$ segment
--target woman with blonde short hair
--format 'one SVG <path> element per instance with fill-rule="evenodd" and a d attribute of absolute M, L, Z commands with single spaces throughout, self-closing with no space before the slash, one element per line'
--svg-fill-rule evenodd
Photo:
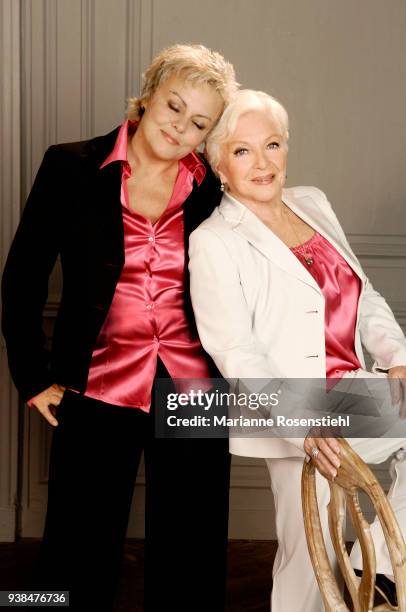
<path fill-rule="evenodd" d="M 32 588 L 70 591 L 70 610 L 112 610 L 139 459 L 144 451 L 146 492 L 145 610 L 160 610 L 162 599 L 166 610 L 223 610 L 227 535 L 229 456 L 226 440 L 179 440 L 157 439 L 154 434 L 154 416 L 165 408 L 155 402 L 155 378 L 205 378 L 213 374 L 213 365 L 199 343 L 189 300 L 187 262 L 189 233 L 210 214 L 220 197 L 219 183 L 204 158 L 196 152 L 216 124 L 226 104 L 237 88 L 233 67 L 220 54 L 200 45 L 175 45 L 162 51 L 145 72 L 141 98 L 129 100 L 128 120 L 110 133 L 84 142 L 54 145 L 47 150 L 29 197 L 9 255 L 3 278 L 3 330 L 7 345 L 11 373 L 22 398 L 54 427 L 50 462 L 48 509 L 40 558 Z M 42 322 L 49 275 L 59 255 L 62 263 L 63 291 L 56 322 L 51 354 L 46 350 Z"/>
<path fill-rule="evenodd" d="M 323 401 L 341 397 L 341 410 L 357 399 L 354 415 L 360 414 L 361 435 L 365 435 L 365 426 L 385 426 L 385 438 L 351 438 L 350 443 L 367 462 L 380 463 L 393 454 L 391 502 L 404 534 L 406 530 L 406 462 L 400 448 L 406 445 L 405 421 L 398 418 L 406 413 L 406 340 L 385 300 L 374 290 L 356 258 L 324 193 L 314 187 L 284 188 L 288 153 L 288 116 L 282 105 L 266 93 L 242 89 L 236 94 L 207 140 L 207 154 L 213 169 L 221 179 L 224 193 L 221 203 L 190 237 L 190 266 L 192 301 L 201 342 L 225 378 L 238 379 L 242 388 L 276 388 L 280 413 L 303 417 L 308 395 L 293 393 L 287 379 L 329 379 L 327 395 L 323 390 Z M 239 455 L 265 458 L 270 474 L 276 509 L 276 526 L 279 545 L 273 571 L 272 612 L 319 612 L 323 606 L 308 554 L 304 531 L 300 493 L 300 482 L 303 459 L 307 454 L 326 478 L 334 478 L 340 463 L 339 446 L 331 433 L 322 438 L 311 430 L 303 437 L 256 437 L 246 428 L 245 434 L 230 439 L 230 452 Z M 375 544 L 379 587 L 393 600 L 392 568 L 379 523 L 375 522 L 371 529 Z M 329 493 L 327 480 L 320 478 L 318 484 L 319 503 L 323 527 L 327 531 L 326 507 Z M 361 342 L 374 359 L 373 372 L 367 372 Z M 358 571 L 362 566 L 360 550 L 357 544 L 352 551 L 352 563 Z M 386 384 L 385 373 L 390 380 L 390 387 Z"/>

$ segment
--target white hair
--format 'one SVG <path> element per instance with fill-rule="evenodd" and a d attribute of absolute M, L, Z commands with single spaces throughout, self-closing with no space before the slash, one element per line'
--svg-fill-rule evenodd
<path fill-rule="evenodd" d="M 219 121 L 207 138 L 205 150 L 208 160 L 215 172 L 220 161 L 221 154 L 220 147 L 229 141 L 236 128 L 239 118 L 246 113 L 254 111 L 263 111 L 270 116 L 276 125 L 283 140 L 287 143 L 289 137 L 288 124 L 288 113 L 279 101 L 264 92 L 247 89 L 236 91 L 233 98 L 226 107 Z"/>

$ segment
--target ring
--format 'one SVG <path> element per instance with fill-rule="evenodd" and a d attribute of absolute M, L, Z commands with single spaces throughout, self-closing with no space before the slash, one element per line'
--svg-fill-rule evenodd
<path fill-rule="evenodd" d="M 316 447 L 312 447 L 311 452 L 312 457 L 315 459 L 316 459 L 319 453 L 319 449 Z"/>

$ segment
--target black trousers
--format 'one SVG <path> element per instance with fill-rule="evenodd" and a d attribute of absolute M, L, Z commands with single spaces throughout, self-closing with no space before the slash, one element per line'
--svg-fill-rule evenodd
<path fill-rule="evenodd" d="M 70 590 L 70 609 L 107 611 L 112 609 L 122 556 L 134 486 L 141 454 L 144 450 L 146 485 L 145 531 L 145 576 L 144 609 L 149 612 L 186 610 L 218 612 L 224 610 L 225 595 L 230 458 L 227 439 L 157 439 L 154 435 L 154 411 L 160 408 L 153 405 L 150 415 L 135 409 L 114 406 L 67 391 L 58 409 L 59 426 L 54 430 L 50 460 L 47 516 L 40 557 L 35 569 L 34 588 Z"/>

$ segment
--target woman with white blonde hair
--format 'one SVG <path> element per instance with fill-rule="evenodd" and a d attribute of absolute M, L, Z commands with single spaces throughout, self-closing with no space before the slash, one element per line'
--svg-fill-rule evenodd
<path fill-rule="evenodd" d="M 112 610 L 138 464 L 144 451 L 146 492 L 145 610 L 160 610 L 162 599 L 166 610 L 224 610 L 228 504 L 229 456 L 226 440 L 157 440 L 154 430 L 155 415 L 164 409 L 155 402 L 155 378 L 205 378 L 213 374 L 213 365 L 199 343 L 189 299 L 187 261 L 189 233 L 210 214 L 220 197 L 219 183 L 204 158 L 195 152 L 216 124 L 226 104 L 237 88 L 233 67 L 220 54 L 200 45 L 175 45 L 160 52 L 145 73 L 145 83 L 140 99 L 130 99 L 128 119 L 111 133 L 83 142 L 54 145 L 47 150 L 30 194 L 7 261 L 3 279 L 3 331 L 6 338 L 10 370 L 22 398 L 54 427 L 50 461 L 48 508 L 40 558 L 32 588 L 70 591 L 70 610 Z M 49 275 L 59 255 L 62 263 L 63 293 L 56 320 L 51 353 L 46 350 L 42 322 Z"/>
<path fill-rule="evenodd" d="M 221 179 L 224 193 L 221 203 L 190 237 L 190 263 L 192 304 L 202 345 L 214 360 L 222 375 L 229 379 L 259 380 L 264 388 L 273 380 L 281 381 L 278 402 L 294 415 L 296 407 L 285 400 L 284 379 L 328 379 L 335 390 L 352 390 L 360 380 L 368 390 L 386 375 L 391 383 L 384 406 L 398 436 L 378 439 L 352 438 L 350 443 L 367 462 L 380 463 L 393 454 L 391 502 L 404 534 L 406 530 L 406 465 L 404 452 L 398 452 L 406 443 L 404 421 L 399 421 L 396 410 L 406 413 L 406 339 L 384 299 L 374 290 L 356 258 L 324 193 L 314 187 L 285 187 L 289 132 L 287 112 L 277 100 L 263 92 L 242 89 L 236 94 L 207 140 L 207 154 L 213 169 Z M 340 463 L 339 446 L 334 436 L 320 437 L 309 431 L 306 437 L 231 437 L 230 452 L 239 455 L 265 458 L 270 474 L 276 509 L 276 526 L 279 545 L 273 571 L 272 612 L 319 612 L 323 606 L 308 554 L 303 525 L 300 483 L 303 459 L 307 454 L 326 478 L 334 478 Z M 388 597 L 394 597 L 393 584 L 387 576 L 393 574 L 380 525 L 375 522 L 371 529 L 376 549 L 379 587 L 388 590 Z M 318 494 L 323 527 L 327 530 L 328 483 L 324 478 L 318 478 Z M 366 414 L 381 410 L 380 401 L 368 393 L 362 400 L 366 405 Z M 361 342 L 374 359 L 373 372 L 367 372 Z M 354 546 L 351 563 L 359 570 L 362 566 L 359 546 Z M 302 407 L 305 397 L 296 404 Z"/>

